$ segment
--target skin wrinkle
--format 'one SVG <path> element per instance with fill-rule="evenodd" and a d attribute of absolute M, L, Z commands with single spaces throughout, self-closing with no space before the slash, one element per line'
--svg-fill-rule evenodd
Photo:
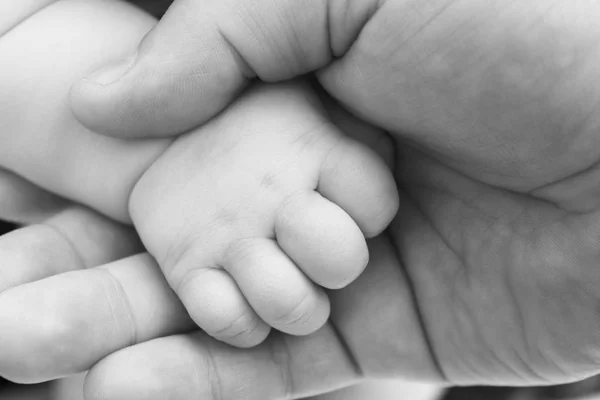
<path fill-rule="evenodd" d="M 455 6 L 460 0 L 444 0 L 447 2 L 443 5 L 424 21 L 419 28 L 414 31 L 400 42 L 396 44 L 397 46 L 395 50 L 399 52 L 404 46 L 424 32 L 432 25 L 453 6 Z"/>
<path fill-rule="evenodd" d="M 307 311 L 301 313 L 293 318 L 289 318 L 295 314 L 296 314 L 297 310 L 302 308 L 306 301 L 311 299 L 311 292 L 305 292 L 304 296 L 300 302 L 293 309 L 286 313 L 278 316 L 273 319 L 274 323 L 283 323 L 284 326 L 288 326 L 293 325 L 301 321 L 305 323 L 310 320 L 312 314 L 305 312 Z"/>
<path fill-rule="evenodd" d="M 356 376 L 360 377 L 364 377 L 366 376 L 360 363 L 355 353 L 349 345 L 347 340 L 342 332 L 338 327 L 334 320 L 330 318 L 329 323 L 341 346 L 350 363 L 351 366 L 354 371 Z"/>
<path fill-rule="evenodd" d="M 511 274 L 512 269 L 507 269 L 506 273 L 503 275 L 506 282 L 508 282 L 507 289 L 508 296 L 509 301 L 512 301 L 515 309 L 518 323 L 514 325 L 519 329 L 525 348 L 524 354 L 532 354 L 531 348 L 538 348 L 540 347 L 530 345 L 536 341 L 531 341 L 527 322 L 528 320 L 519 306 L 522 303 L 518 301 L 518 295 L 511 284 L 514 279 Z M 541 381 L 544 381 L 551 385 L 552 379 L 549 377 L 545 377 L 535 371 L 521 354 L 520 349 L 514 349 L 513 354 L 521 361 L 521 367 L 528 371 L 532 375 L 536 377 Z M 513 373 L 518 376 L 518 371 L 514 369 Z"/>
<path fill-rule="evenodd" d="M 519 220 L 522 220 L 522 218 L 527 212 L 527 210 L 522 210 L 522 211 L 512 218 L 511 217 L 511 222 L 512 220 L 514 224 L 517 224 Z M 535 376 L 536 376 L 541 379 L 543 378 L 543 381 L 548 382 L 549 382 L 548 378 L 547 377 L 543 377 L 536 372 L 532 374 Z M 529 234 L 532 234 L 530 231 Z M 502 361 L 504 360 L 499 360 Z"/>
<path fill-rule="evenodd" d="M 551 191 L 553 188 L 565 183 L 567 183 L 594 171 L 600 167 L 600 159 L 589 166 L 581 170 L 572 173 L 555 181 L 549 183 L 545 183 L 526 191 L 525 194 L 529 195 L 540 200 L 548 202 L 566 213 L 574 213 L 587 214 L 595 211 L 595 207 L 585 207 L 569 206 L 569 204 L 565 204 L 559 199 L 553 199 L 551 194 L 543 193 Z"/>
<path fill-rule="evenodd" d="M 237 64 L 239 71 L 241 71 L 244 78 L 248 80 L 252 79 L 257 77 L 257 73 L 246 60 L 238 50 L 228 36 L 224 30 L 217 25 L 217 33 L 223 41 L 227 44 L 227 48 L 232 52 Z M 233 96 L 231 102 L 235 101 L 236 96 Z M 226 107 L 222 110 L 225 111 Z M 218 116 L 219 114 L 214 115 Z"/>
<path fill-rule="evenodd" d="M 359 22 L 350 37 L 354 39 L 346 40 L 345 35 L 340 38 L 347 42 L 344 47 L 336 46 L 331 29 L 337 26 L 334 19 L 338 13 L 331 14 L 330 8 L 334 6 L 334 0 L 328 0 L 327 2 L 319 1 L 317 5 L 325 7 L 320 14 L 324 15 L 323 22 L 325 31 L 327 35 L 327 46 L 328 50 L 326 55 L 318 57 L 321 61 L 314 65 L 302 65 L 303 61 L 311 59 L 307 57 L 301 43 L 297 29 L 291 32 L 295 40 L 291 40 L 295 44 L 291 47 L 296 54 L 295 60 L 283 63 L 289 66 L 283 70 L 287 78 L 294 76 L 298 74 L 303 74 L 314 68 L 319 68 L 324 66 L 331 61 L 333 56 L 338 57 L 342 57 L 350 50 L 363 28 L 368 22 L 370 18 L 375 12 L 378 6 L 376 2 L 369 0 L 373 5 L 363 12 L 364 17 L 359 19 Z M 281 73 L 275 73 L 267 71 L 263 72 L 258 71 L 247 58 L 241 53 L 240 46 L 236 46 L 230 35 L 225 34 L 222 27 L 219 31 L 225 42 L 230 44 L 232 50 L 241 55 L 240 59 L 244 61 L 239 70 L 244 72 L 245 77 L 252 77 L 257 76 L 263 80 L 271 82 L 281 80 Z M 344 2 L 345 5 L 344 12 L 352 12 L 348 9 L 351 2 Z M 286 20 L 293 17 L 288 17 L 281 20 L 282 24 Z M 282 51 L 277 54 L 286 54 Z M 293 30 L 295 25 L 290 25 Z M 247 71 L 252 71 L 251 75 Z M 256 33 L 252 36 L 256 37 Z"/>
<path fill-rule="evenodd" d="M 251 324 L 245 324 L 247 328 L 236 333 L 232 334 L 229 333 L 232 327 L 236 326 L 236 323 L 245 319 L 248 319 L 245 313 L 238 317 L 233 320 L 231 324 L 211 334 L 218 336 L 225 337 L 228 339 L 234 339 L 245 335 L 249 335 L 249 333 L 253 332 L 258 325 L 260 321 L 256 318 L 252 318 Z"/>
<path fill-rule="evenodd" d="M 239 45 L 239 35 L 235 35 L 238 25 L 231 26 L 232 31 L 226 34 L 222 34 L 226 43 L 230 44 L 235 54 L 239 54 L 241 61 L 242 59 L 241 69 L 238 63 L 238 69 L 245 72 L 242 73 L 245 77 L 249 72 L 251 78 L 259 78 L 259 79 L 267 82 L 277 80 L 267 76 L 260 71 L 260 66 L 255 64 L 251 58 L 251 54 L 241 51 L 245 47 L 252 47 L 252 44 L 260 43 L 261 46 L 268 47 L 267 38 L 260 38 L 250 25 L 249 18 L 244 18 L 243 13 L 236 12 L 235 16 L 240 23 L 239 27 L 243 25 L 246 36 L 242 40 L 242 46 Z M 251 19 L 252 22 L 259 27 L 263 25 L 255 19 Z M 249 40 L 251 41 L 244 47 L 243 40 Z M 225 33 L 225 27 L 220 27 L 219 31 Z M 254 15 L 254 12 L 246 11 L 248 15 Z M 234 98 L 230 98 L 230 102 L 234 101 Z"/>
<path fill-rule="evenodd" d="M 328 39 L 330 55 L 336 58 L 341 58 L 349 52 L 358 40 L 363 29 L 382 5 L 382 0 L 329 0 L 325 9 L 326 17 L 326 32 L 328 32 Z M 366 10 L 362 11 L 362 16 L 355 22 L 354 14 L 352 9 L 353 5 L 359 4 L 362 8 L 366 1 L 369 5 Z M 338 16 L 342 16 L 342 20 L 337 20 Z M 348 33 L 348 26 L 352 27 Z M 340 12 L 340 7 L 344 10 Z M 338 32 L 341 28 L 342 32 Z"/>
<path fill-rule="evenodd" d="M 452 246 L 448 247 L 448 249 L 453 250 L 455 255 L 461 259 L 462 259 L 460 255 L 466 251 L 464 248 L 461 252 L 454 251 Z M 472 275 L 466 274 L 463 269 L 459 269 L 455 272 L 459 273 L 464 274 L 465 277 L 472 277 Z M 445 236 L 440 233 L 443 233 L 437 230 L 435 226 L 431 226 L 438 231 L 438 237 L 445 241 Z M 467 259 L 463 259 L 463 262 L 459 264 L 464 266 L 470 264 Z M 432 188 L 428 185 L 423 185 L 429 190 L 439 190 L 439 188 L 435 189 Z M 462 323 L 455 323 L 454 326 L 460 326 Z M 479 334 L 480 340 L 484 340 L 484 337 Z M 499 222 L 497 218 L 493 218 L 495 222 Z M 498 359 L 504 364 L 505 364 L 504 360 Z M 458 284 L 458 278 L 455 278 L 455 280 Z M 424 216 L 422 209 L 420 213 Z M 410 187 L 415 187 L 411 183 Z M 472 315 L 469 319 L 474 319 Z M 478 329 L 473 332 L 478 333 Z M 454 298 L 462 298 L 460 296 L 456 297 Z M 445 245 L 449 245 L 448 241 Z M 507 367 L 511 367 L 507 364 L 506 365 Z M 414 199 L 413 200 L 413 204 L 415 204 Z M 466 311 L 464 307 L 461 308 Z M 517 215 L 516 219 L 519 219 Z M 414 285 L 410 286 L 414 288 Z M 544 381 L 548 381 L 545 378 Z M 419 304 L 418 302 L 415 304 Z M 421 182 L 422 185 L 424 184 Z M 522 211 L 525 212 L 525 210 Z M 480 210 L 483 211 L 485 210 Z M 494 351 L 496 350 L 491 350 Z"/>
<path fill-rule="evenodd" d="M 55 224 L 54 225 L 50 219 L 49 221 L 43 222 L 37 225 L 48 228 L 55 233 L 58 238 L 64 242 L 75 260 L 76 269 L 81 269 L 90 267 L 89 263 L 87 263 L 83 255 L 72 240 L 70 239 L 68 235 Z"/>
<path fill-rule="evenodd" d="M 224 400 L 223 391 L 223 385 L 219 374 L 215 357 L 211 349 L 211 345 L 207 345 L 205 349 L 206 358 L 208 366 L 208 373 L 207 373 L 211 391 L 212 396 L 212 400 Z M 197 368 L 195 363 L 192 363 L 195 372 L 195 376 L 201 376 L 200 372 Z"/>
<path fill-rule="evenodd" d="M 283 399 L 290 399 L 297 393 L 295 387 L 293 378 L 292 369 L 290 362 L 291 358 L 285 336 L 278 332 L 273 332 L 272 335 L 277 335 L 276 340 L 273 340 L 268 343 L 271 357 L 273 364 L 277 366 L 276 370 L 278 371 L 281 377 L 280 382 L 283 382 Z"/>
<path fill-rule="evenodd" d="M 295 23 L 288 24 L 291 37 L 287 38 L 284 48 L 291 48 L 289 64 L 286 69 L 294 75 L 299 75 L 307 72 L 310 68 L 302 67 L 304 68 L 297 68 L 308 60 L 312 60 L 315 52 L 314 48 L 308 49 L 304 49 L 304 44 L 298 29 L 296 27 L 298 24 L 294 22 L 294 17 L 298 16 L 303 14 L 292 12 L 284 12 L 279 21 L 281 26 L 286 26 L 286 22 L 291 20 Z M 326 65 L 332 54 L 327 51 L 324 55 L 320 50 L 319 54 L 316 58 L 324 61 L 313 63 L 316 65 Z M 316 13 L 318 15 L 324 15 L 323 24 L 325 30 L 327 28 L 327 2 L 331 0 L 317 2 L 324 7 L 324 11 Z M 323 31 L 329 39 L 330 34 L 327 30 Z M 278 52 L 285 55 L 285 51 L 280 51 Z M 319 47 L 329 47 L 320 45 Z M 300 8 L 306 8 L 306 6 Z"/>
<path fill-rule="evenodd" d="M 136 320 L 135 315 L 132 311 L 131 303 L 121 283 L 109 269 L 101 268 L 95 269 L 100 273 L 104 275 L 115 293 L 116 293 L 119 300 L 125 311 L 126 319 L 129 325 L 127 329 L 129 332 L 128 336 L 129 338 L 128 343 L 121 348 L 129 347 L 141 342 L 138 333 L 138 324 Z M 106 298 L 111 310 L 111 316 L 115 325 L 120 327 L 117 321 L 121 321 L 123 319 L 115 317 L 117 314 L 111 300 L 112 296 L 108 295 L 106 288 L 104 290 Z"/>
<path fill-rule="evenodd" d="M 418 287 L 415 283 L 412 276 L 405 266 L 406 265 L 406 259 L 399 247 L 393 245 L 396 258 L 400 262 L 402 272 L 407 280 L 407 286 L 410 290 L 411 296 L 414 302 L 416 315 L 428 352 L 430 358 L 436 371 L 444 381 L 450 382 L 449 377 L 443 366 L 435 349 L 433 338 L 429 332 L 428 325 L 425 318 L 425 314 L 420 305 L 421 304 L 418 300 L 419 296 L 418 292 Z M 399 187 L 399 191 L 401 194 L 401 198 L 405 198 L 411 203 L 413 207 L 429 225 L 432 229 L 436 229 L 418 206 L 414 198 L 412 198 L 407 188 L 403 190 Z M 389 229 L 391 241 L 396 241 L 395 229 Z M 453 252 L 452 248 L 449 244 L 444 242 L 444 236 L 438 235 L 448 249 Z M 454 255 L 460 260 L 459 254 Z M 395 224 L 397 220 L 393 220 L 392 225 Z M 456 269 L 456 273 L 459 273 L 460 269 Z"/>
<path fill-rule="evenodd" d="M 464 258 L 462 262 L 464 279 L 459 282 L 466 282 L 466 291 L 472 293 L 485 286 L 485 276 L 480 278 L 478 276 L 474 271 L 478 270 L 478 265 L 474 263 L 473 257 L 463 256 Z M 521 375 L 518 370 L 511 366 L 511 364 L 500 357 L 500 354 L 486 336 L 477 329 L 476 330 L 480 345 L 483 344 L 482 348 L 488 349 L 488 352 L 491 353 L 496 360 L 506 367 L 506 369 L 513 372 L 517 376 Z M 478 319 L 476 310 L 471 310 L 473 304 L 464 303 L 463 308 L 468 313 L 470 321 L 475 321 Z M 475 248 L 481 248 L 493 245 L 493 243 L 487 243 L 483 242 Z M 462 249 L 461 254 L 466 254 L 470 253 L 469 249 Z M 517 310 L 517 317 L 523 318 L 519 310 Z M 514 297 L 512 300 L 517 304 Z M 461 326 L 457 322 L 456 326 Z M 468 243 L 467 241 L 463 241 L 463 243 Z M 509 294 L 513 294 L 511 293 L 509 287 Z M 473 271 L 469 273 L 468 270 Z"/>

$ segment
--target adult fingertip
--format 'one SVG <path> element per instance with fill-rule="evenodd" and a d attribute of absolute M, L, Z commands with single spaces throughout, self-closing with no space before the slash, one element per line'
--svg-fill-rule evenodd
<path fill-rule="evenodd" d="M 226 106 L 242 88 L 246 81 L 240 76 L 229 75 L 226 84 L 222 78 L 213 80 L 202 77 L 195 77 L 183 68 L 172 68 L 151 60 L 141 58 L 129 67 L 126 61 L 119 65 L 114 65 L 76 83 L 70 90 L 69 99 L 72 111 L 81 124 L 95 132 L 114 137 L 126 139 L 171 137 L 185 132 L 202 124 Z"/>
<path fill-rule="evenodd" d="M 65 357 L 67 347 L 73 343 L 77 342 L 76 330 L 63 320 L 40 312 L 31 312 L 33 304 L 30 297 L 24 296 L 28 291 L 7 291 L 1 296 L 0 309 L 0 375 L 16 383 L 31 384 L 47 381 L 58 378 L 71 372 L 76 363 Z"/>
<path fill-rule="evenodd" d="M 119 138 L 134 138 L 147 136 L 144 121 L 136 120 L 134 106 L 130 100 L 123 100 L 123 95 L 132 89 L 123 89 L 124 76 L 131 70 L 131 66 L 125 61 L 121 61 L 122 64 L 113 64 L 101 69 L 89 76 L 81 79 L 72 86 L 69 95 L 69 101 L 73 114 L 82 125 L 95 132 Z"/>

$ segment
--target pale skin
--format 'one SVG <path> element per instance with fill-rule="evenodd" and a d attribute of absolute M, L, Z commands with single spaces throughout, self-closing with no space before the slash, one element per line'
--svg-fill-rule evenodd
<path fill-rule="evenodd" d="M 60 265 L 72 247 L 57 239 L 65 248 L 39 261 L 9 237 L 1 241 L 19 255 L 16 284 L 1 296 L 2 323 L 14 328 L 17 316 L 30 315 L 33 334 L 22 341 L 34 348 L 7 349 L 1 358 L 25 361 L 2 366 L 2 372 L 34 381 L 87 368 L 105 356 L 88 377 L 88 397 L 96 399 L 181 397 L 194 393 L 210 398 L 269 399 L 331 390 L 367 377 L 410 375 L 460 384 L 546 384 L 570 381 L 598 373 L 599 292 L 598 259 L 598 182 L 597 104 L 600 73 L 598 9 L 592 1 L 536 1 L 515 2 L 487 1 L 381 2 L 388 7 L 369 17 L 369 27 L 345 56 L 320 75 L 323 86 L 366 119 L 389 130 L 398 149 L 395 174 L 400 189 L 402 206 L 393 226 L 373 245 L 371 265 L 356 282 L 332 296 L 332 322 L 316 333 L 299 339 L 276 334 L 254 350 L 232 350 L 199 333 L 168 336 L 189 328 L 173 329 L 176 324 L 166 318 L 149 321 L 143 304 L 98 322 L 109 301 L 92 300 L 84 311 L 63 311 L 72 299 L 73 288 L 47 306 L 64 329 L 41 329 L 40 291 L 55 291 L 64 284 L 62 278 L 51 278 L 28 285 L 27 271 L 49 265 Z M 106 267 L 124 272 L 120 279 L 126 283 L 134 276 L 147 283 L 143 287 L 124 284 L 124 292 L 132 299 L 145 298 L 142 291 L 166 287 L 154 265 L 145 259 L 129 258 Z M 89 325 L 91 332 L 121 332 L 110 337 L 88 334 L 78 349 L 76 362 L 56 367 L 60 354 L 49 350 L 75 336 L 68 321 Z M 52 237 L 32 228 L 19 233 L 49 250 Z M 79 283 L 100 288 L 103 274 L 89 270 L 78 272 Z M 76 228 L 65 228 L 85 254 L 90 246 Z M 139 316 L 143 326 L 132 340 L 130 315 Z M 166 316 L 178 313 L 175 300 L 168 304 Z M 112 254 L 112 245 L 98 242 L 105 254 Z M 26 367 L 26 360 L 43 360 L 43 365 Z M 88 221 L 83 216 L 70 214 L 69 221 Z M 24 332 L 5 329 L 7 339 Z M 232 99 L 223 94 L 222 105 Z M 56 273 L 47 267 L 46 276 Z M 159 337 L 137 345 L 130 344 Z"/>
<path fill-rule="evenodd" d="M 351 283 L 367 265 L 368 253 L 365 237 L 374 237 L 386 228 L 397 210 L 398 196 L 390 169 L 370 148 L 343 134 L 331 121 L 317 96 L 305 82 L 256 86 L 245 93 L 220 116 L 175 140 L 126 141 L 101 136 L 83 128 L 66 107 L 70 85 L 98 63 L 120 56 L 142 37 L 136 27 L 151 19 L 130 6 L 115 2 L 106 3 L 106 15 L 96 11 L 97 1 L 57 1 L 16 26 L 5 35 L 0 50 L 10 62 L 3 68 L 4 113 L 0 116 L 5 127 L 0 165 L 55 193 L 91 207 L 120 222 L 132 222 L 147 249 L 157 261 L 193 320 L 207 333 L 230 344 L 246 348 L 263 342 L 272 327 L 291 335 L 309 335 L 325 325 L 331 306 L 323 288 L 338 289 Z M 120 20 L 105 22 L 121 11 Z"/>

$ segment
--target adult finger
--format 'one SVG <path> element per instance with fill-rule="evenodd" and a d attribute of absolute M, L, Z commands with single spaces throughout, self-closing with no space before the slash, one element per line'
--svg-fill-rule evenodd
<path fill-rule="evenodd" d="M 175 333 L 188 331 L 194 326 L 184 309 L 166 282 L 154 260 L 147 253 L 120 260 L 102 267 L 68 272 L 7 290 L 0 296 L 0 375 L 16 382 L 32 383 L 45 381 L 88 370 L 97 361 L 117 350 L 154 338 Z"/>
<path fill-rule="evenodd" d="M 219 111 L 254 77 L 267 81 L 277 81 L 291 78 L 325 66 L 333 59 L 344 55 L 380 2 L 373 0 L 362 1 L 282 0 L 278 1 L 266 0 L 253 1 L 241 0 L 210 1 L 206 0 L 179 0 L 174 2 L 160 22 L 143 40 L 135 53 L 99 70 L 73 87 L 71 94 L 71 103 L 77 117 L 92 130 L 123 137 L 159 136 L 180 133 L 198 125 Z"/>
<path fill-rule="evenodd" d="M 16 230 L 0 237 L 0 294 L 11 288 L 64 272 L 94 267 L 137 252 L 141 247 L 139 240 L 131 229 L 85 209 L 72 207 L 41 223 Z"/>
<path fill-rule="evenodd" d="M 53 286 L 47 277 L 61 277 L 64 272 L 84 269 L 107 263 L 139 251 L 141 247 L 139 240 L 131 228 L 119 224 L 88 210 L 72 207 L 43 222 L 16 230 L 0 237 L 0 344 L 0 375 L 19 379 L 18 368 L 27 369 L 20 374 L 25 378 L 38 374 L 44 367 L 44 361 L 57 352 L 65 354 L 65 347 L 70 345 L 63 334 L 68 330 L 76 331 L 83 325 L 74 319 L 62 326 L 60 316 L 75 316 L 78 305 L 85 296 L 73 296 L 59 284 Z M 60 300 L 70 300 L 74 302 L 75 306 L 59 308 Z M 43 351 L 35 352 L 50 342 L 50 346 Z M 94 310 L 90 308 L 83 311 L 93 314 Z M 10 357 L 18 355 L 16 362 Z M 86 354 L 82 348 L 79 354 Z M 64 362 L 60 368 L 66 368 Z M 43 290 L 48 287 L 52 290 Z"/>
<path fill-rule="evenodd" d="M 127 348 L 111 355 L 94 367 L 88 375 L 85 388 L 86 399 L 93 400 L 139 399 L 150 400 L 167 398 L 225 400 L 231 399 L 262 400 L 298 398 L 337 389 L 357 382 L 361 377 L 331 325 L 326 325 L 314 334 L 302 337 L 292 337 L 275 331 L 262 345 L 249 349 L 240 349 L 227 346 L 200 332 L 162 338 Z"/>

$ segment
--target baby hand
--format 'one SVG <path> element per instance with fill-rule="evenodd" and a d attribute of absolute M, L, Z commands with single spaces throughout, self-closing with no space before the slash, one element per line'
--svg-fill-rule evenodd
<path fill-rule="evenodd" d="M 253 346 L 265 339 L 271 327 L 293 335 L 309 334 L 321 327 L 329 317 L 329 301 L 323 288 L 334 289 L 344 287 L 358 277 L 368 263 L 368 253 L 365 238 L 377 235 L 387 226 L 396 213 L 398 201 L 395 183 L 389 169 L 372 150 L 340 133 L 324 114 L 318 98 L 305 87 L 296 84 L 256 85 L 219 116 L 204 126 L 178 138 L 144 174 L 133 190 L 130 200 L 130 215 L 147 248 L 159 263 L 170 285 L 177 293 L 195 322 L 208 333 L 221 340 L 237 346 Z"/>

